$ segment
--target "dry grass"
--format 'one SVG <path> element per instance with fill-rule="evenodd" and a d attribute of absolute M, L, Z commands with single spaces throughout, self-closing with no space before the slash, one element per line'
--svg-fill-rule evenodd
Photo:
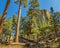
<path fill-rule="evenodd" d="M 0 45 L 0 48 L 24 48 L 24 46 L 18 45 Z"/>

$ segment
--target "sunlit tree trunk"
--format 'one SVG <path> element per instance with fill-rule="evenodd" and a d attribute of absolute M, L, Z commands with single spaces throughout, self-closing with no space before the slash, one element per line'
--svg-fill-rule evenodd
<path fill-rule="evenodd" d="M 4 12 L 1 18 L 0 23 L 0 34 L 2 34 L 2 31 L 4 22 L 8 9 L 10 2 L 10 0 L 7 0 L 6 7 L 5 6 Z"/>
<path fill-rule="evenodd" d="M 19 36 L 20 24 L 20 17 L 22 8 L 22 4 L 20 2 L 18 13 L 17 25 L 16 30 L 15 42 L 19 42 Z"/>

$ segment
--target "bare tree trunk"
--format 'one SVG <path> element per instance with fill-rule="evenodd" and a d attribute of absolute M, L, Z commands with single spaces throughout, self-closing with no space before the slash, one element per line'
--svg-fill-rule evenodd
<path fill-rule="evenodd" d="M 20 2 L 18 13 L 17 25 L 16 30 L 15 42 L 19 42 L 19 36 L 20 24 L 20 17 L 22 8 L 22 4 Z"/>
<path fill-rule="evenodd" d="M 0 34 L 2 34 L 2 31 L 4 22 L 8 9 L 10 2 L 10 0 L 7 0 L 6 6 L 3 14 L 0 21 Z"/>

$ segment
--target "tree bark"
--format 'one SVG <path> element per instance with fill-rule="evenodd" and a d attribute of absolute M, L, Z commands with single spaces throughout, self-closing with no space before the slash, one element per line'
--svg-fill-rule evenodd
<path fill-rule="evenodd" d="M 1 18 L 0 23 L 0 34 L 2 34 L 2 31 L 4 22 L 8 9 L 10 2 L 10 0 L 7 0 L 6 7 L 5 6 L 4 12 Z"/>
<path fill-rule="evenodd" d="M 20 2 L 18 13 L 17 25 L 16 30 L 15 42 L 19 42 L 19 36 L 20 24 L 20 17 L 22 8 L 22 4 Z"/>

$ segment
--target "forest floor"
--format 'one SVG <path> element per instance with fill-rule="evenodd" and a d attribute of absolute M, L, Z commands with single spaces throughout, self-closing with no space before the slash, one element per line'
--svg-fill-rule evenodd
<path fill-rule="evenodd" d="M 28 47 L 21 45 L 6 45 L 0 44 L 0 48 L 35 48 L 35 45 L 34 47 L 32 46 Z M 49 48 L 60 48 L 60 45 L 57 47 L 57 44 L 53 43 L 55 44 L 53 45 Z M 42 48 L 46 48 L 47 47 L 43 47 L 39 46 Z"/>

